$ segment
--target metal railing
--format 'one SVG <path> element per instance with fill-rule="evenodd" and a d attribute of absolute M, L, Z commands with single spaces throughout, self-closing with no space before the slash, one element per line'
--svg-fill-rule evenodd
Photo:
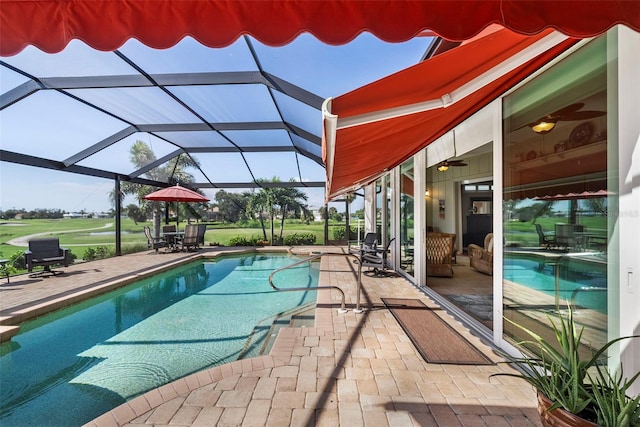
<path fill-rule="evenodd" d="M 324 256 L 337 256 L 354 257 L 359 261 L 359 257 L 355 254 L 351 253 L 341 253 L 327 252 L 313 255 L 289 265 L 277 269 L 272 272 L 269 277 L 269 281 L 270 285 L 274 290 L 282 292 L 300 291 L 304 291 L 326 289 L 334 289 L 340 292 L 341 296 L 341 307 L 338 311 L 342 314 L 347 312 L 345 305 L 345 293 L 340 287 L 336 286 L 297 287 L 291 288 L 279 288 L 274 284 L 273 279 L 276 274 L 280 272 L 297 266 L 305 263 L 309 263 Z M 360 295 L 361 285 L 362 265 L 358 261 L 357 286 L 357 295 L 355 312 L 360 312 Z"/>

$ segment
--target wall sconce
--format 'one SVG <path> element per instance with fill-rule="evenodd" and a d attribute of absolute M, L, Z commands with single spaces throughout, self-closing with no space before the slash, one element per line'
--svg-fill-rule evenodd
<path fill-rule="evenodd" d="M 427 189 L 425 192 L 425 199 L 429 198 L 430 194 L 429 190 Z"/>
<path fill-rule="evenodd" d="M 539 120 L 539 121 L 530 125 L 531 129 L 535 132 L 541 134 L 545 134 L 549 132 L 555 127 L 556 123 L 556 121 L 552 120 L 544 121 L 546 120 Z"/>

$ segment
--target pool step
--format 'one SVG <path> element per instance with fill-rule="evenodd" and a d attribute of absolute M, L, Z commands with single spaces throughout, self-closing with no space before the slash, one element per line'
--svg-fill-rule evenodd
<path fill-rule="evenodd" d="M 0 343 L 6 342 L 11 340 L 12 337 L 17 334 L 20 328 L 19 326 L 7 326 L 4 325 L 0 326 Z"/>
<path fill-rule="evenodd" d="M 302 306 L 299 306 L 270 318 L 273 319 L 268 329 L 265 334 L 266 325 L 257 325 L 248 337 L 240 354 L 238 360 L 248 357 L 253 357 L 268 354 L 280 328 L 285 327 L 314 327 L 315 319 L 314 315 L 315 311 L 315 302 L 313 302 Z M 259 351 L 256 353 L 256 345 L 263 341 Z"/>

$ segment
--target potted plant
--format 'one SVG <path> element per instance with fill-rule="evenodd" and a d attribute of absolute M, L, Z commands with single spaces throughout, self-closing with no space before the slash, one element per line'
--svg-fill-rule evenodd
<path fill-rule="evenodd" d="M 559 325 L 549 318 L 556 340 L 555 345 L 525 327 L 507 319 L 506 320 L 529 335 L 532 339 L 515 343 L 523 352 L 523 356 L 516 357 L 503 353 L 508 362 L 514 364 L 521 373 L 501 373 L 493 375 L 503 375 L 521 378 L 528 382 L 538 391 L 538 410 L 543 426 L 592 426 L 599 425 L 605 427 L 640 426 L 640 395 L 632 397 L 627 395 L 629 387 L 640 376 L 640 372 L 625 380 L 621 369 L 619 374 L 612 375 L 602 363 L 602 358 L 610 346 L 619 341 L 640 336 L 632 336 L 616 338 L 608 342 L 586 359 L 580 353 L 579 349 L 584 328 L 578 329 L 574 321 L 573 312 L 569 306 L 567 317 L 560 317 Z M 535 349 L 535 355 L 528 356 L 530 348 Z"/>

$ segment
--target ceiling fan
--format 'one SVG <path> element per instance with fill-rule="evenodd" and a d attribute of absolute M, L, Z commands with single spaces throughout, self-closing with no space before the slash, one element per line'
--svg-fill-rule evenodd
<path fill-rule="evenodd" d="M 443 172 L 449 169 L 449 167 L 456 167 L 467 166 L 467 164 L 462 160 L 447 160 L 440 162 L 437 167 L 437 170 Z"/>
<path fill-rule="evenodd" d="M 526 124 L 535 132 L 541 134 L 545 134 L 551 131 L 555 126 L 558 121 L 571 121 L 584 120 L 601 116 L 606 114 L 606 112 L 592 110 L 578 111 L 586 104 L 582 103 L 574 103 L 556 111 L 548 115 L 544 116 L 533 122 Z"/>

